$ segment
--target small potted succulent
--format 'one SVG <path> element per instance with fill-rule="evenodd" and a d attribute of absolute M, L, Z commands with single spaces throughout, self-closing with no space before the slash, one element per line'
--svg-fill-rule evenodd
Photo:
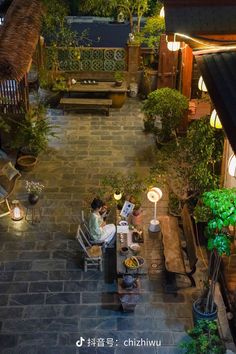
<path fill-rule="evenodd" d="M 114 74 L 114 77 L 116 86 L 121 86 L 123 82 L 124 78 L 124 76 L 122 72 L 118 71 L 117 70 Z"/>

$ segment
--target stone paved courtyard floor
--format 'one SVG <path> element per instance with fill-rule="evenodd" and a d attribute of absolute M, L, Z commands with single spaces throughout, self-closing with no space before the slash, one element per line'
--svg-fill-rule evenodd
<path fill-rule="evenodd" d="M 0 219 L 0 350 L 2 354 L 44 354 L 102 353 L 106 354 L 141 353 L 169 354 L 179 353 L 178 344 L 186 335 L 185 330 L 192 326 L 191 304 L 196 291 L 189 288 L 179 290 L 177 296 L 163 293 L 162 279 L 163 259 L 161 242 L 159 237 L 147 235 L 149 254 L 148 261 L 149 273 L 142 281 L 142 295 L 134 313 L 124 313 L 120 309 L 116 283 L 113 276 L 115 269 L 115 253 L 109 250 L 105 256 L 105 272 L 94 271 L 83 272 L 79 247 L 75 239 L 81 209 L 88 207 L 88 202 L 93 196 L 90 190 L 98 187 L 100 177 L 110 170 L 117 171 L 136 171 L 141 174 L 146 174 L 153 161 L 153 152 L 155 148 L 152 137 L 143 133 L 143 117 L 138 99 L 129 99 L 121 110 L 112 110 L 109 117 L 99 113 L 74 113 L 63 115 L 61 111 L 51 111 L 51 118 L 59 127 L 59 139 L 51 140 L 49 152 L 41 155 L 39 163 L 32 172 L 23 173 L 13 197 L 19 199 L 25 204 L 27 197 L 24 187 L 25 180 L 34 180 L 42 182 L 45 186 L 42 201 L 42 217 L 40 223 L 33 225 L 25 221 L 13 222 L 8 216 Z M 144 338 L 162 341 L 160 347 L 145 346 L 141 347 L 125 346 L 125 341 Z M 146 230 L 153 209 L 151 203 L 145 201 L 143 205 L 144 211 L 144 226 Z M 166 194 L 158 206 L 158 214 L 167 214 L 167 198 Z M 102 340 L 94 347 L 92 341 L 88 347 L 87 339 L 100 338 L 107 342 L 103 348 Z M 76 348 L 76 342 L 82 335 L 86 340 L 82 348 Z M 156 272 L 151 266 L 152 261 L 160 264 Z"/>

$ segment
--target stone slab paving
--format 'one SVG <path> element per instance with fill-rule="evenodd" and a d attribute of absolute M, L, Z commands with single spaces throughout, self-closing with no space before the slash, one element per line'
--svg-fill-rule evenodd
<path fill-rule="evenodd" d="M 8 216 L 0 220 L 0 352 L 4 354 L 46 354 L 101 353 L 108 354 L 133 353 L 170 354 L 179 353 L 178 344 L 182 338 L 186 337 L 185 330 L 192 325 L 191 304 L 196 292 L 188 288 L 180 290 L 177 296 L 163 293 L 162 281 L 163 257 L 160 237 L 154 235 L 147 238 L 150 252 L 149 261 L 149 276 L 142 280 L 143 293 L 134 313 L 121 312 L 113 275 L 115 271 L 115 253 L 109 250 L 105 256 L 105 271 L 102 273 L 96 270 L 83 273 L 80 249 L 74 238 L 79 220 L 80 211 L 87 206 L 92 197 L 91 190 L 99 186 L 100 177 L 109 170 L 128 172 L 137 171 L 142 174 L 146 174 L 153 161 L 153 149 L 155 149 L 152 137 L 143 133 L 143 117 L 138 100 L 130 98 L 121 110 L 112 110 L 109 117 L 99 114 L 85 114 L 71 113 L 63 116 L 61 111 L 51 111 L 51 120 L 59 126 L 59 139 L 53 139 L 50 143 L 50 152 L 40 155 L 40 160 L 34 171 L 22 174 L 22 178 L 18 183 L 15 196 L 24 203 L 27 197 L 24 187 L 24 180 L 34 180 L 42 182 L 45 186 L 42 202 L 42 215 L 41 222 L 33 225 L 25 221 L 13 222 Z M 153 211 L 153 206 L 146 199 L 143 204 L 144 212 L 144 225 L 146 230 Z M 133 346 L 134 340 L 142 339 L 161 341 L 161 346 Z M 167 214 L 167 198 L 166 193 L 158 205 L 158 214 Z M 76 342 L 81 337 L 91 341 L 76 349 Z M 100 338 L 100 344 L 94 348 L 92 338 Z M 158 263 L 158 268 L 155 272 L 151 267 L 152 262 Z"/>

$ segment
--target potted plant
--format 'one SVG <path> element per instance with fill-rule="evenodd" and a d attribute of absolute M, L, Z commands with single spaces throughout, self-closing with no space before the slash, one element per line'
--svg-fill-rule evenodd
<path fill-rule="evenodd" d="M 184 354 L 225 354 L 225 348 L 221 339 L 219 335 L 218 330 L 217 324 L 215 321 L 199 320 L 195 326 L 191 329 L 187 331 L 188 334 L 191 339 L 180 344 L 180 348 L 184 349 Z"/>
<path fill-rule="evenodd" d="M 37 203 L 42 192 L 44 188 L 44 185 L 38 182 L 32 181 L 26 181 L 25 184 L 26 191 L 28 192 L 28 199 L 30 203 L 32 205 Z"/>
<path fill-rule="evenodd" d="M 236 189 L 229 189 L 225 188 L 223 189 L 219 189 L 203 193 L 202 200 L 203 204 L 209 209 L 210 216 L 208 220 L 207 229 L 208 244 L 207 247 L 210 252 L 209 267 L 208 273 L 209 277 L 208 282 L 208 287 L 205 293 L 193 303 L 193 310 L 194 320 L 209 318 L 213 319 L 217 317 L 216 307 L 214 300 L 214 296 L 215 288 L 218 278 L 222 256 L 225 255 L 230 256 L 232 237 L 228 231 L 229 226 L 236 226 Z"/>
<path fill-rule="evenodd" d="M 153 125 L 156 129 L 155 133 L 159 142 L 166 142 L 177 136 L 176 130 L 184 114 L 188 108 L 188 99 L 178 91 L 174 89 L 168 88 L 162 88 L 151 92 L 148 96 L 148 98 L 144 101 L 142 109 L 148 119 L 154 120 Z M 155 122 L 160 117 L 161 124 L 161 128 L 156 127 Z"/>
<path fill-rule="evenodd" d="M 57 128 L 55 125 L 51 124 L 46 116 L 46 109 L 41 103 L 37 103 L 37 104 L 30 106 L 29 110 L 17 121 L 11 117 L 7 117 L 11 126 L 12 132 L 11 148 L 18 149 L 17 163 L 17 167 L 22 170 L 27 171 L 31 170 L 37 162 L 37 157 L 40 152 L 47 149 L 49 136 L 56 136 L 55 128 Z"/>
<path fill-rule="evenodd" d="M 107 198 L 109 203 L 115 203 L 118 207 L 122 207 L 125 200 L 127 200 L 135 204 L 134 213 L 135 217 L 139 215 L 141 211 L 141 197 L 142 193 L 145 189 L 145 184 L 144 180 L 137 175 L 137 173 L 131 173 L 127 175 L 122 173 L 110 173 L 102 178 L 101 185 L 102 183 L 102 193 L 106 200 Z M 117 194 L 120 198 L 115 198 Z"/>
<path fill-rule="evenodd" d="M 67 87 L 67 83 L 65 77 L 58 72 L 56 71 L 48 70 L 45 68 L 41 68 L 39 71 L 39 87 L 38 91 L 39 99 L 42 104 L 49 105 L 53 107 L 57 106 L 59 103 L 63 93 L 63 91 L 65 91 Z"/>
<path fill-rule="evenodd" d="M 124 78 L 124 76 L 122 72 L 118 71 L 117 70 L 114 74 L 114 78 L 116 86 L 121 86 L 123 82 Z"/>

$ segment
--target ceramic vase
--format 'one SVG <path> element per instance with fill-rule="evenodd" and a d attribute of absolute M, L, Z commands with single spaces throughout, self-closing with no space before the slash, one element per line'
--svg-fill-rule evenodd
<path fill-rule="evenodd" d="M 33 205 L 37 203 L 39 199 L 39 195 L 33 193 L 29 193 L 28 198 L 29 203 Z"/>

